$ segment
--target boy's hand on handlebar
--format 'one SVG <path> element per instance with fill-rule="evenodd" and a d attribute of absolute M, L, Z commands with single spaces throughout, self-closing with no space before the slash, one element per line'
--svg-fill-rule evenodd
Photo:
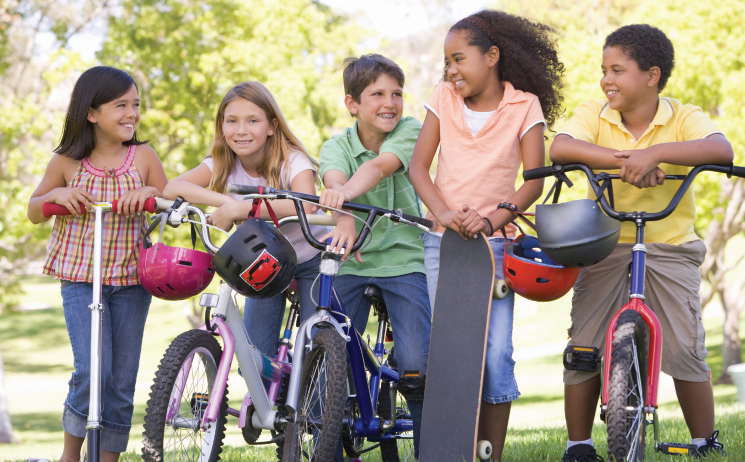
<path fill-rule="evenodd" d="M 330 250 L 337 254 L 341 252 L 342 248 L 345 248 L 345 252 L 341 259 L 344 261 L 349 257 L 348 249 L 351 249 L 354 245 L 357 235 L 354 219 L 351 217 L 345 215 L 337 218 L 337 224 L 333 231 L 327 234 L 319 240 L 324 243 L 326 239 L 331 238 L 332 240 L 329 246 Z M 355 254 L 355 258 L 360 264 L 362 261 L 361 255 L 358 250 Z"/>
<path fill-rule="evenodd" d="M 114 211 L 118 214 L 121 214 L 128 217 L 133 216 L 144 211 L 144 205 L 145 201 L 160 194 L 160 191 L 153 187 L 147 186 L 127 191 L 117 200 L 117 209 Z"/>
<path fill-rule="evenodd" d="M 342 208 L 343 203 L 351 201 L 351 198 L 348 193 L 339 190 L 329 189 L 325 189 L 321 194 L 319 198 L 319 204 L 312 207 L 312 212 L 314 213 L 318 210 L 325 207 L 331 207 L 339 209 Z"/>
<path fill-rule="evenodd" d="M 80 216 L 86 214 L 86 210 L 81 208 L 79 203 L 83 203 L 86 208 L 91 206 L 91 203 L 96 202 L 92 195 L 87 191 L 83 189 L 75 187 L 61 187 L 55 189 L 53 195 L 49 198 L 49 202 L 61 205 L 65 207 L 75 216 Z"/>
<path fill-rule="evenodd" d="M 632 184 L 638 188 L 650 187 L 644 186 L 647 175 L 655 170 L 660 162 L 654 149 L 648 148 L 646 149 L 616 152 L 614 155 L 618 158 L 626 158 L 619 172 L 619 176 L 622 181 Z"/>
<path fill-rule="evenodd" d="M 663 184 L 665 179 L 665 172 L 657 166 L 643 178 L 641 188 L 646 188 L 655 187 Z"/>

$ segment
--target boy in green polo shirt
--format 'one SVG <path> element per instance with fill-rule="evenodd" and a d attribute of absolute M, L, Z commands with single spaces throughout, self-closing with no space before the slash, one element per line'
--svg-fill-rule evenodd
<path fill-rule="evenodd" d="M 345 60 L 344 76 L 345 105 L 356 120 L 355 124 L 326 142 L 321 149 L 320 173 L 327 189 L 321 195 L 321 205 L 340 208 L 343 202 L 350 201 L 390 209 L 400 209 L 407 214 L 422 216 L 421 203 L 409 180 L 408 168 L 422 123 L 411 117 L 402 118 L 404 74 L 398 65 L 381 55 L 373 54 Z M 342 265 L 333 285 L 356 329 L 365 331 L 371 303 L 362 295 L 367 285 L 375 285 L 381 290 L 387 307 L 395 337 L 395 357 L 400 375 L 405 371 L 426 371 L 431 325 L 431 313 L 424 267 L 424 253 L 420 233 L 416 228 L 403 224 L 396 224 L 385 218 L 378 218 L 369 242 L 354 259 L 349 259 Z M 418 456 L 418 443 L 425 379 L 402 378 L 398 388 L 407 400 L 414 425 L 415 452 Z M 350 216 L 334 212 L 337 223 L 335 230 L 326 237 L 332 238 L 331 248 L 338 253 L 342 247 L 351 248 L 362 225 Z"/>
<path fill-rule="evenodd" d="M 700 108 L 659 95 L 671 74 L 674 63 L 673 45 L 661 30 L 647 25 L 630 25 L 618 29 L 606 38 L 603 53 L 601 87 L 608 101 L 591 101 L 580 106 L 564 128 L 557 133 L 550 150 L 551 161 L 558 163 L 584 163 L 597 170 L 614 170 L 626 184 L 614 185 L 616 210 L 655 212 L 667 207 L 680 182 L 664 182 L 665 174 L 687 174 L 690 166 L 705 164 L 730 164 L 733 158 L 732 146 Z M 673 214 L 664 220 L 648 223 L 645 230 L 646 260 L 646 302 L 659 318 L 663 331 L 662 370 L 673 377 L 679 402 L 691 435 L 691 443 L 699 448 L 694 455 L 704 457 L 710 452 L 724 453 L 722 444 L 716 440 L 713 395 L 698 296 L 700 281 L 699 269 L 707 249 L 694 232 L 695 208 L 692 187 Z M 629 269 L 635 237 L 635 223 L 627 222 L 622 225 L 620 243 L 606 260 L 580 271 L 574 290 L 570 345 L 592 346 L 604 351 L 605 333 L 611 318 L 628 300 Z M 600 460 L 592 444 L 591 431 L 600 389 L 599 373 L 564 370 L 565 411 L 569 440 L 562 462 Z"/>

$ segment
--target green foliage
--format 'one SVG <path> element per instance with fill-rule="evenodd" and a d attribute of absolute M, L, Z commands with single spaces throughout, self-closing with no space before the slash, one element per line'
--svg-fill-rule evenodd
<path fill-rule="evenodd" d="M 121 17 L 111 19 L 109 35 L 99 56 L 103 63 L 129 70 L 138 82 L 143 103 L 142 138 L 151 140 L 151 144 L 164 162 L 168 175 L 172 177 L 198 165 L 207 153 L 214 135 L 216 110 L 225 93 L 232 85 L 249 80 L 261 81 L 272 91 L 292 129 L 310 151 L 317 154 L 322 143 L 331 135 L 330 128 L 342 114 L 338 102 L 342 98 L 340 72 L 336 72 L 342 59 L 350 54 L 360 38 L 359 32 L 319 3 L 297 0 L 280 2 L 224 0 L 184 2 L 176 0 L 129 0 L 123 2 Z"/>

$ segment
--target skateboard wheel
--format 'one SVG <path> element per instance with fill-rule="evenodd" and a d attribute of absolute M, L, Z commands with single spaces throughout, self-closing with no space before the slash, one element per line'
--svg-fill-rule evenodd
<path fill-rule="evenodd" d="M 493 296 L 498 299 L 504 299 L 508 293 L 509 287 L 504 279 L 496 279 L 494 285 L 494 291 Z"/>
<path fill-rule="evenodd" d="M 476 455 L 479 460 L 484 461 L 489 461 L 492 459 L 490 458 L 492 451 L 492 447 L 491 443 L 487 440 L 481 440 L 477 442 L 476 451 Z"/>

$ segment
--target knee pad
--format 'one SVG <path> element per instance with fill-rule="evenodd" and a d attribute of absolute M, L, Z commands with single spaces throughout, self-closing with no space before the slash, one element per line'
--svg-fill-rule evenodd
<path fill-rule="evenodd" d="M 405 371 L 402 378 L 398 383 L 398 392 L 409 402 L 422 403 L 424 399 L 425 386 L 426 382 L 426 376 L 420 371 Z"/>

